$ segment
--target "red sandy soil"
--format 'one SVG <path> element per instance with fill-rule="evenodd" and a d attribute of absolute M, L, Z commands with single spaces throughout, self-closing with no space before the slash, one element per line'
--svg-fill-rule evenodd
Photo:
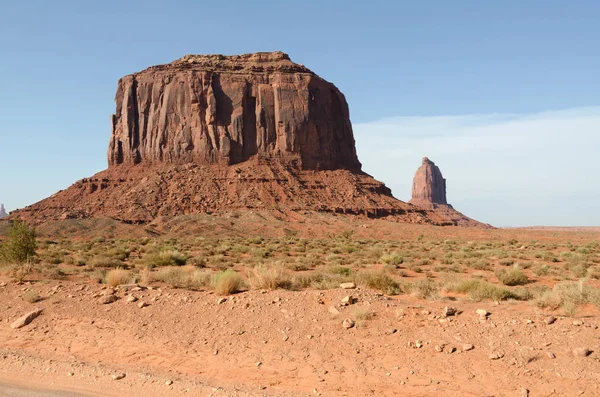
<path fill-rule="evenodd" d="M 599 330 L 598 310 L 587 308 L 580 311 L 581 318 L 558 317 L 550 326 L 543 320 L 552 313 L 542 311 L 527 303 L 479 303 L 419 301 L 407 296 L 387 297 L 370 290 L 251 291 L 228 297 L 225 303 L 217 303 L 219 297 L 209 292 L 193 292 L 163 287 L 130 293 L 151 305 L 142 309 L 124 299 L 129 292 L 118 291 L 119 301 L 106 305 L 99 302 L 100 297 L 110 291 L 103 285 L 52 281 L 36 284 L 35 289 L 46 299 L 33 305 L 20 298 L 27 285 L 9 284 L 0 288 L 0 300 L 3 304 L 0 328 L 0 381 L 97 395 L 120 396 L 124 395 L 277 396 L 519 396 L 527 388 L 533 396 L 600 395 Z M 43 313 L 28 326 L 15 330 L 8 326 L 16 318 L 35 307 L 44 309 Z M 361 312 L 372 313 L 373 319 L 357 320 L 357 326 L 347 330 L 342 327 L 343 319 L 360 317 Z M 450 303 L 463 312 L 456 316 L 444 318 L 441 310 Z M 571 350 L 582 347 L 595 351 L 588 358 L 573 357 Z M 353 306 L 339 307 L 340 300 L 350 293 L 359 300 Z M 475 311 L 481 307 L 492 314 L 482 321 Z M 123 380 L 112 380 L 111 376 L 120 373 L 127 374 Z M 474 344 L 474 350 L 461 351 L 464 344 Z M 435 346 L 445 345 L 444 352 L 437 352 Z M 418 340 L 423 342 L 421 349 L 413 346 Z M 333 305 L 341 314 L 332 314 Z M 497 353 L 503 358 L 490 359 Z"/>

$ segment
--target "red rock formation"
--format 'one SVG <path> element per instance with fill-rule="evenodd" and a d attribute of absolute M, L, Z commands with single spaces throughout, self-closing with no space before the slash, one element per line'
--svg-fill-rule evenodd
<path fill-rule="evenodd" d="M 360 170 L 361 166 L 357 158 L 347 104 L 343 94 L 332 84 L 322 79 L 303 66 L 295 64 L 282 51 L 234 56 L 210 55 L 189 55 L 167 65 L 156 66 L 122 78 L 119 82 L 116 96 L 117 110 L 112 119 L 112 133 L 108 153 L 109 165 L 136 164 L 143 162 L 193 162 L 201 164 L 237 164 L 256 156 L 278 158 L 296 162 L 300 168 L 316 170 L 348 169 Z"/>
<path fill-rule="evenodd" d="M 0 204 L 0 219 L 7 217 L 8 215 L 5 209 L 4 204 Z"/>
<path fill-rule="evenodd" d="M 395 199 L 384 184 L 361 172 L 345 98 L 334 85 L 325 81 L 303 66 L 295 64 L 282 52 L 224 57 L 220 55 L 190 55 L 167 65 L 156 66 L 123 78 L 119 82 L 116 96 L 117 110 L 112 119 L 112 132 L 108 153 L 109 168 L 12 215 L 36 224 L 70 218 L 113 218 L 127 223 L 144 224 L 175 216 L 202 213 L 223 213 L 245 209 L 271 211 L 280 214 L 308 211 L 390 218 L 395 221 L 444 225 L 481 225 L 457 213 L 451 214 L 414 206 Z"/>
<path fill-rule="evenodd" d="M 434 163 L 426 157 L 424 157 L 421 166 L 416 172 L 413 181 L 412 198 L 409 202 L 416 205 L 425 206 L 435 204 L 447 205 L 446 192 L 446 180 L 444 179 L 440 170 Z"/>

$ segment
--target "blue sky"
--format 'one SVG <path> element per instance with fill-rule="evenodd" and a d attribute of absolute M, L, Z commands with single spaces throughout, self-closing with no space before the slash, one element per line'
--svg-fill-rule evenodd
<path fill-rule="evenodd" d="M 423 155 L 433 159 L 448 179 L 448 200 L 464 213 L 495 225 L 600 225 L 600 189 L 598 173 L 600 114 L 600 28 L 597 23 L 600 7 L 599 1 L 509 0 L 500 2 L 468 1 L 253 1 L 100 1 L 1 1 L 0 6 L 0 138 L 1 200 L 9 210 L 28 205 L 106 167 L 106 154 L 117 79 L 158 63 L 167 63 L 188 53 L 218 53 L 229 54 L 281 50 L 338 86 L 347 98 L 356 135 L 358 151 L 366 172 L 385 182 L 399 199 L 409 200 L 411 178 Z"/>

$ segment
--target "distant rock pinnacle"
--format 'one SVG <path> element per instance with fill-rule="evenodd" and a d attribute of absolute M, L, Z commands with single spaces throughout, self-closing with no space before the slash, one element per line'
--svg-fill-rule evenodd
<path fill-rule="evenodd" d="M 422 206 L 428 206 L 436 204 L 447 205 L 446 192 L 446 180 L 444 179 L 440 170 L 434 163 L 426 157 L 424 157 L 420 168 L 416 171 L 413 182 L 412 198 L 409 203 Z"/>
<path fill-rule="evenodd" d="M 0 219 L 7 217 L 8 215 L 5 209 L 4 204 L 0 204 Z"/>

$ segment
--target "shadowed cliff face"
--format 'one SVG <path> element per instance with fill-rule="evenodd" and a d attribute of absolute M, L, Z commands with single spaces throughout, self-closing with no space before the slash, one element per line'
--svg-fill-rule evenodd
<path fill-rule="evenodd" d="M 119 82 L 116 97 L 116 113 L 112 118 L 112 136 L 109 144 L 108 159 L 110 166 L 145 162 L 212 163 L 229 165 L 243 162 L 254 156 L 279 159 L 308 170 L 323 170 L 346 169 L 358 171 L 362 167 L 357 157 L 347 103 L 342 93 L 332 84 L 322 79 L 303 66 L 292 63 L 286 54 L 275 52 L 226 57 L 218 55 L 199 56 L 189 55 L 168 65 L 157 66 L 123 78 Z"/>
<path fill-rule="evenodd" d="M 446 180 L 444 179 L 440 170 L 435 164 L 426 157 L 422 161 L 422 165 L 414 175 L 411 204 L 423 206 L 434 204 L 438 204 L 447 205 L 446 192 Z"/>

